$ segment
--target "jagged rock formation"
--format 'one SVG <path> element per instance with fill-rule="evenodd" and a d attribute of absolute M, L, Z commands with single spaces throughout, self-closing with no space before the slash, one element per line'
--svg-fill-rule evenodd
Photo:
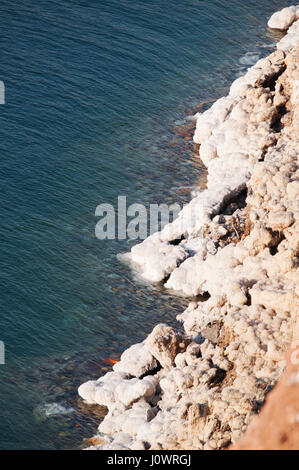
<path fill-rule="evenodd" d="M 296 7 L 271 18 L 271 23 L 284 30 L 292 23 L 287 34 L 278 44 L 275 52 L 258 62 L 232 84 L 229 95 L 219 100 L 206 112 L 196 115 L 197 123 L 194 139 L 200 146 L 200 157 L 208 169 L 207 187 L 183 209 L 176 220 L 132 249 L 131 258 L 146 279 L 156 282 L 164 280 L 166 287 L 194 296 L 208 292 L 208 300 L 191 302 L 185 312 L 177 317 L 184 327 L 184 334 L 165 325 L 157 325 L 145 341 L 128 349 L 111 372 L 96 381 L 89 381 L 79 387 L 79 395 L 88 402 L 107 406 L 109 412 L 99 427 L 99 435 L 106 443 L 93 447 L 103 449 L 221 449 L 238 440 L 255 414 L 261 409 L 267 394 L 280 378 L 285 366 L 285 353 L 292 338 L 292 327 L 297 318 L 299 303 L 298 240 L 299 186 L 297 153 L 299 138 L 299 22 Z"/>

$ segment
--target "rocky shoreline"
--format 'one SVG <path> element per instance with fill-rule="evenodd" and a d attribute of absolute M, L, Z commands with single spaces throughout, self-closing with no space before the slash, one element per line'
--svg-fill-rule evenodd
<path fill-rule="evenodd" d="M 130 258 L 145 279 L 152 282 L 164 282 L 166 288 L 194 297 L 205 294 L 209 299 L 191 302 L 186 310 L 176 318 L 184 325 L 181 332 L 163 324 L 157 325 L 143 342 L 132 346 L 122 354 L 120 361 L 113 366 L 114 370 L 95 381 L 88 381 L 79 387 L 79 394 L 88 403 L 106 406 L 108 410 L 91 449 L 223 449 L 238 441 L 252 419 L 261 410 L 267 394 L 278 382 L 285 368 L 285 353 L 294 338 L 299 302 L 298 244 L 299 184 L 298 156 L 299 130 L 299 7 L 293 6 L 274 13 L 267 26 L 286 31 L 273 53 L 259 61 L 231 85 L 229 95 L 218 100 L 204 113 L 195 115 L 196 125 L 194 140 L 199 146 L 200 157 L 208 171 L 207 187 L 183 209 L 176 220 L 131 249 Z"/>

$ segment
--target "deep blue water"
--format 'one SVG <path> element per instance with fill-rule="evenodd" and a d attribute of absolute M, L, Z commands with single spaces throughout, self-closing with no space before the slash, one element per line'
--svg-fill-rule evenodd
<path fill-rule="evenodd" d="M 96 205 L 103 202 L 115 205 L 118 195 L 127 195 L 128 203 L 187 202 L 191 187 L 201 183 L 205 171 L 193 152 L 192 142 L 179 127 L 197 105 L 212 101 L 227 92 L 230 82 L 254 60 L 270 52 L 274 37 L 267 31 L 266 20 L 273 11 L 293 3 L 288 1 L 135 0 L 1 0 L 0 7 L 1 68 L 0 79 L 5 83 L 6 104 L 0 107 L 2 285 L 1 290 L 0 339 L 5 342 L 6 364 L 0 366 L 0 448 L 74 448 L 95 431 L 101 410 L 84 406 L 77 397 L 76 388 L 81 383 L 110 369 L 104 359 L 117 356 L 125 347 L 144 338 L 158 321 L 172 322 L 188 303 L 186 299 L 171 297 L 162 289 L 138 285 L 129 270 L 116 259 L 116 254 L 131 249 L 128 241 L 99 241 L 94 235 Z M 44 405 L 57 403 L 74 410 L 68 414 L 46 416 Z"/>

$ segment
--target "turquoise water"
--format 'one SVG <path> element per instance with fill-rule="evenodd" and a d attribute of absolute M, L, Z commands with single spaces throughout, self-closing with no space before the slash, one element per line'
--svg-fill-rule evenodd
<path fill-rule="evenodd" d="M 99 407 L 86 407 L 77 397 L 77 385 L 110 369 L 108 358 L 117 358 L 124 348 L 143 339 L 159 321 L 171 323 L 187 304 L 187 299 L 169 296 L 162 288 L 138 285 L 128 268 L 117 261 L 117 253 L 128 251 L 133 243 L 126 241 L 99 241 L 94 235 L 96 205 L 106 202 L 115 205 L 118 195 L 126 195 L 128 203 L 187 202 L 190 198 L 190 187 L 202 184 L 204 169 L 194 154 L 189 127 L 184 125 L 186 116 L 196 110 L 199 104 L 204 108 L 227 91 L 230 82 L 256 60 L 270 52 L 275 38 L 266 28 L 266 20 L 272 12 L 293 2 L 271 0 L 259 1 L 157 0 L 147 1 L 125 0 L 24 0 L 20 2 L 2 0 L 0 6 L 1 65 L 0 78 L 5 84 L 7 104 L 0 106 L 2 283 L 1 291 L 0 340 L 5 342 L 6 364 L 0 366 L 0 449 L 32 449 L 79 448 L 83 438 L 93 434 L 103 412 Z"/>

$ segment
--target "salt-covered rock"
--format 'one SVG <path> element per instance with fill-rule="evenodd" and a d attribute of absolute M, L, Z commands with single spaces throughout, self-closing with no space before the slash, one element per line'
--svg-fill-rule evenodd
<path fill-rule="evenodd" d="M 144 342 L 133 345 L 125 351 L 121 356 L 120 361 L 116 363 L 113 367 L 114 371 L 118 372 L 122 372 L 132 376 L 139 377 L 150 371 L 154 370 L 157 366 L 157 362 L 146 346 L 144 341 Z"/>
<path fill-rule="evenodd" d="M 142 379 L 134 378 L 130 379 L 127 375 L 117 372 L 110 372 L 105 375 L 96 381 L 89 381 L 86 383 L 81 385 L 78 390 L 79 395 L 89 404 L 98 404 L 109 407 L 114 403 L 119 401 L 126 406 L 141 398 L 148 400 L 155 394 L 157 379 L 155 376 L 147 376 Z"/>
<path fill-rule="evenodd" d="M 274 211 L 269 213 L 268 219 L 268 223 L 270 227 L 274 230 L 282 230 L 290 226 L 294 221 L 294 217 L 292 212 L 288 211 L 289 212 L 283 211 Z"/>
<path fill-rule="evenodd" d="M 154 328 L 152 332 L 147 338 L 145 342 L 148 349 L 151 353 L 164 368 L 171 368 L 174 364 L 174 360 L 177 354 L 185 350 L 186 346 L 190 340 L 189 340 L 179 333 L 174 331 L 172 328 L 164 324 L 159 324 Z"/>
<path fill-rule="evenodd" d="M 162 241 L 157 237 L 150 237 L 132 248 L 132 261 L 142 267 L 142 277 L 152 282 L 160 282 L 176 267 L 185 259 L 190 255 L 180 246 L 172 245 Z"/>
<path fill-rule="evenodd" d="M 279 308 L 285 311 L 289 312 L 296 311 L 299 307 L 299 301 L 298 297 L 294 291 L 294 287 L 293 284 L 279 280 L 278 279 L 276 283 L 262 282 L 255 284 L 250 291 L 251 298 L 253 303 L 262 305 L 267 308 L 276 309 L 278 305 Z"/>
<path fill-rule="evenodd" d="M 135 440 L 131 446 L 130 445 L 130 450 L 146 450 L 145 444 L 144 441 L 139 440 Z"/>
<path fill-rule="evenodd" d="M 286 30 L 287 30 L 296 19 L 299 18 L 299 7 L 297 6 L 291 6 L 289 7 L 283 8 L 283 9 L 279 11 L 274 13 L 270 18 L 268 22 L 268 27 L 273 29 Z"/>
<path fill-rule="evenodd" d="M 288 197 L 291 199 L 295 200 L 299 198 L 299 181 L 293 181 L 289 183 L 288 183 L 286 188 Z"/>
<path fill-rule="evenodd" d="M 158 382 L 156 376 L 145 376 L 142 380 L 135 378 L 127 381 L 126 384 L 120 383 L 117 387 L 115 391 L 118 400 L 125 404 L 127 406 L 138 400 L 142 398 L 146 400 L 150 400 L 155 394 L 156 388 Z"/>
<path fill-rule="evenodd" d="M 294 48 L 299 39 L 299 20 L 297 19 L 290 27 L 286 35 L 278 42 L 277 47 L 280 51 L 281 50 L 285 52 L 289 52 L 292 48 Z"/>
<path fill-rule="evenodd" d="M 102 422 L 99 426 L 99 430 L 101 433 L 113 435 L 120 432 L 123 432 L 135 438 L 138 430 L 141 426 L 152 420 L 156 416 L 150 405 L 142 398 L 140 401 L 133 403 L 132 407 L 123 409 L 118 407 L 116 409 L 112 407 L 107 414 Z"/>

